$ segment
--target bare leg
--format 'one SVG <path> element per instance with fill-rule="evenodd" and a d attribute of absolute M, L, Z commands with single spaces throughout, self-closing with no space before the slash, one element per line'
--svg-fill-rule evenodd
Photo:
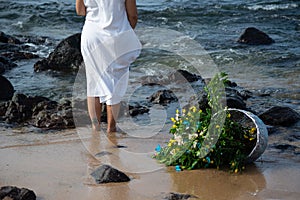
<path fill-rule="evenodd" d="M 101 117 L 102 109 L 102 104 L 100 102 L 98 97 L 87 97 L 88 112 L 92 123 L 92 126 L 93 130 L 99 130 L 100 128 Z"/>
<path fill-rule="evenodd" d="M 119 102 L 119 104 L 111 105 L 107 105 L 107 121 L 108 125 L 107 129 L 107 133 L 116 132 L 116 122 L 119 114 L 120 104 Z"/>

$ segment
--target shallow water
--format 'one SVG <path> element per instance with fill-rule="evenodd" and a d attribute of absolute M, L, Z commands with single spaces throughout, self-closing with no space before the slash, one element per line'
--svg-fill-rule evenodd
<path fill-rule="evenodd" d="M 220 70 L 229 74 L 229 79 L 254 92 L 266 93 L 272 95 L 262 100 L 252 99 L 247 104 L 255 104 L 259 111 L 275 105 L 283 105 L 291 107 L 300 113 L 300 49 L 299 44 L 300 14 L 298 1 L 288 0 L 279 1 L 251 0 L 242 1 L 228 0 L 219 1 L 213 0 L 178 0 L 170 1 L 138 0 L 139 22 L 136 31 L 143 44 L 142 54 L 131 66 L 130 83 L 126 97 L 129 102 L 148 102 L 147 98 L 157 89 L 165 88 L 170 89 L 182 99 L 179 105 L 184 105 L 193 91 L 190 84 L 173 84 L 153 87 L 141 86 L 140 78 L 146 75 L 165 77 L 177 69 L 185 69 L 208 78 Z M 38 199 L 94 199 L 100 196 L 106 199 L 161 199 L 166 192 L 180 192 L 193 194 L 202 199 L 299 199 L 299 156 L 293 152 L 281 153 L 269 147 L 260 160 L 245 173 L 240 176 L 234 176 L 225 172 L 213 170 L 202 170 L 176 173 L 172 168 L 168 169 L 162 168 L 151 160 L 145 168 L 133 156 L 129 156 L 126 152 L 145 153 L 153 152 L 156 145 L 168 139 L 167 131 L 170 124 L 169 118 L 174 115 L 178 102 L 166 107 L 156 105 L 151 107 L 150 115 L 138 116 L 133 123 L 127 124 L 129 119 L 121 119 L 122 127 L 130 136 L 120 135 L 105 147 L 120 157 L 107 160 L 120 167 L 127 167 L 128 172 L 153 169 L 146 173 L 131 173 L 133 180 L 128 184 L 114 184 L 103 186 L 95 186 L 88 176 L 89 170 L 101 163 L 93 155 L 103 148 L 95 138 L 91 140 L 90 130 L 84 131 L 62 131 L 45 134 L 36 134 L 42 131 L 31 127 L 9 128 L 1 124 L 0 162 L 0 185 L 18 185 L 34 189 L 38 194 Z M 0 27 L 6 34 L 50 37 L 50 43 L 35 47 L 34 52 L 43 57 L 47 56 L 63 38 L 81 31 L 83 18 L 75 15 L 75 1 L 71 0 L 60 2 L 52 0 L 11 0 L 0 2 Z M 4 74 L 13 84 L 17 92 L 33 95 L 42 95 L 58 101 L 63 98 L 84 97 L 84 90 L 72 91 L 76 74 L 63 74 L 52 72 L 44 72 L 36 73 L 32 70 L 36 59 L 17 62 L 18 67 Z M 245 28 L 254 26 L 270 35 L 276 41 L 273 45 L 251 46 L 238 44 L 236 41 Z M 281 143 L 295 145 L 299 149 L 299 140 L 290 141 L 290 136 L 296 136 L 300 131 L 299 123 L 288 129 L 282 128 L 280 134 L 271 136 L 270 144 Z M 128 147 L 122 150 L 108 147 L 116 143 Z M 79 79 L 78 83 L 84 86 L 84 79 Z"/>
<path fill-rule="evenodd" d="M 145 150 L 144 145 L 153 146 L 158 143 L 156 139 L 147 139 L 142 142 L 125 135 L 118 135 L 107 137 L 102 134 L 92 132 L 90 128 L 82 128 L 77 130 L 53 132 L 45 135 L 33 133 L 22 134 L 27 130 L 13 129 L 10 133 L 6 130 L 0 130 L 0 136 L 1 140 L 11 141 L 10 146 L 1 144 L 0 185 L 15 185 L 21 187 L 26 187 L 35 191 L 38 200 L 88 199 L 102 199 L 111 200 L 115 199 L 136 200 L 162 200 L 169 192 L 186 193 L 196 196 L 201 199 L 211 199 L 226 200 L 231 199 L 248 200 L 279 199 L 292 200 L 299 199 L 299 180 L 300 176 L 299 165 L 299 158 L 290 154 L 281 153 L 269 148 L 255 164 L 247 166 L 244 173 L 236 175 L 231 174 L 226 171 L 211 169 L 176 172 L 173 167 L 167 168 L 160 165 L 145 153 L 136 154 L 140 150 Z M 96 185 L 93 179 L 89 174 L 101 164 L 109 164 L 124 171 L 130 177 L 131 181 L 127 183 L 116 183 L 100 185 Z M 130 147 L 128 148 L 115 148 L 116 144 Z M 13 141 L 7 138 L 14 138 Z M 157 136 L 159 140 L 162 136 Z"/>
<path fill-rule="evenodd" d="M 168 1 L 138 0 L 139 22 L 137 30 L 155 27 L 178 32 L 189 37 L 203 47 L 216 64 L 219 70 L 227 72 L 229 77 L 241 85 L 251 89 L 261 89 L 265 88 L 286 89 L 286 94 L 291 94 L 290 98 L 299 93 L 300 88 L 299 75 L 300 66 L 299 59 L 300 52 L 299 43 L 300 17 L 299 5 L 297 1 L 285 0 L 265 1 L 261 0 L 251 1 L 239 1 L 235 0 L 225 1 L 202 1 L 198 0 L 192 1 L 184 0 Z M 36 36 L 47 36 L 57 41 L 52 45 L 48 45 L 48 51 L 37 52 L 42 56 L 47 52 L 51 52 L 57 42 L 70 35 L 81 31 L 82 24 L 84 19 L 75 15 L 75 2 L 71 0 L 62 2 L 41 0 L 37 1 L 27 1 L 14 0 L 1 2 L 0 24 L 1 30 L 9 34 Z M 65 76 L 49 76 L 42 73 L 37 74 L 32 72 L 33 61 L 20 63 L 20 67 L 6 75 L 11 79 L 17 90 L 33 94 L 44 88 L 56 90 L 57 86 L 61 87 L 61 92 L 65 92 L 65 88 L 71 84 L 64 82 Z M 240 45 L 236 41 L 243 30 L 250 26 L 254 26 L 270 35 L 276 41 L 273 45 L 252 46 Z M 143 68 L 143 62 L 159 66 L 162 57 L 158 55 L 152 55 L 160 52 L 157 48 L 143 56 L 137 67 Z M 163 63 L 169 67 L 174 67 L 174 63 L 179 68 L 185 68 L 187 63 L 177 62 L 172 58 Z M 34 78 L 45 80 L 47 84 L 32 85 Z M 160 37 L 162 33 L 152 32 L 162 43 L 164 37 Z M 139 35 L 143 43 L 147 43 L 149 38 Z M 59 93 L 55 91 L 48 96 L 53 97 Z M 162 70 L 161 75 L 167 75 L 168 71 Z M 20 75 L 24 80 L 20 85 Z M 20 70 L 23 74 L 18 74 Z M 151 70 L 146 73 L 151 74 Z M 30 90 L 24 88 L 31 88 Z"/>

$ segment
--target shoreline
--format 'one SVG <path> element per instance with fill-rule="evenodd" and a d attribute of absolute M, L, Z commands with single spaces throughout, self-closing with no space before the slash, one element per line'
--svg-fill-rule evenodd
<path fill-rule="evenodd" d="M 184 193 L 196 196 L 200 199 L 240 199 L 244 200 L 257 199 L 299 199 L 300 161 L 298 156 L 288 152 L 280 153 L 269 146 L 263 155 L 252 165 L 247 166 L 245 172 L 238 174 L 232 174 L 222 170 L 210 169 L 175 172 L 174 168 L 161 166 L 153 159 L 146 156 L 143 162 L 139 157 L 126 154 L 126 148 L 115 148 L 115 144 L 122 144 L 131 147 L 137 141 L 120 135 L 109 142 L 99 134 L 94 135 L 89 128 L 82 128 L 76 130 L 85 133 L 84 137 L 77 134 L 75 130 L 66 130 L 54 133 L 43 134 L 14 132 L 10 129 L 1 129 L 1 141 L 10 141 L 11 145 L 0 147 L 1 162 L 0 167 L 0 186 L 11 185 L 29 188 L 35 192 L 38 200 L 88 199 L 96 199 L 155 200 L 163 199 L 169 192 Z M 131 179 L 129 183 L 119 183 L 96 185 L 89 175 L 92 169 L 100 165 L 102 163 L 110 163 L 117 168 L 124 168 Z M 94 153 L 103 150 L 111 152 L 111 155 L 96 157 Z M 155 147 L 157 140 L 147 139 L 149 146 Z M 270 135 L 270 143 L 278 140 L 275 135 Z M 11 140 L 2 140 L 5 138 L 11 138 Z M 147 170 L 142 171 L 143 165 Z M 19 145 L 12 145 L 14 143 Z"/>
<path fill-rule="evenodd" d="M 0 187 L 8 185 L 29 188 L 35 192 L 38 200 L 98 199 L 109 200 L 162 200 L 171 192 L 192 194 L 202 200 L 227 200 L 231 199 L 244 200 L 300 200 L 300 121 L 290 126 L 268 124 L 269 136 L 268 147 L 262 156 L 252 165 L 246 166 L 246 170 L 240 174 L 231 174 L 227 171 L 208 169 L 176 172 L 174 168 L 158 164 L 150 155 L 158 143 L 162 145 L 168 136 L 162 132 L 167 131 L 169 124 L 164 120 L 174 116 L 176 104 L 170 104 L 165 113 L 161 112 L 161 105 L 151 107 L 148 100 L 152 90 L 159 87 L 140 87 L 143 79 L 158 83 L 157 78 L 166 76 L 178 69 L 183 69 L 200 75 L 204 78 L 212 78 L 208 74 L 214 71 L 226 72 L 231 80 L 241 87 L 243 95 L 234 97 L 250 97 L 246 100 L 242 98 L 247 108 L 257 115 L 277 105 L 291 108 L 300 114 L 299 43 L 297 36 L 300 30 L 299 13 L 299 5 L 286 1 L 235 2 L 187 1 L 183 2 L 166 1 L 160 2 L 151 0 L 138 5 L 140 25 L 135 29 L 144 47 L 142 56 L 131 66 L 129 95 L 137 111 L 150 109 L 149 114 L 141 114 L 131 119 L 133 123 L 123 122 L 126 134 L 118 134 L 109 138 L 95 134 L 88 128 L 69 129 L 66 125 L 64 130 L 44 130 L 46 126 L 32 127 L 30 119 L 26 119 L 25 125 L 16 123 L 6 124 L 2 119 L 0 123 Z M 4 38 L 1 43 L 3 47 L 0 57 L 5 61 L 0 61 L 0 75 L 9 80 L 14 87 L 12 91 L 29 96 L 40 96 L 49 98 L 44 107 L 52 106 L 51 100 L 61 104 L 61 100 L 71 101 L 74 97 L 74 78 L 81 87 L 85 81 L 70 64 L 66 64 L 61 68 L 57 64 L 51 66 L 72 71 L 63 72 L 50 69 L 36 72 L 34 66 L 39 61 L 44 59 L 54 52 L 58 44 L 73 35 L 81 32 L 84 19 L 74 14 L 75 2 L 70 0 L 62 2 L 34 1 L 21 2 L 13 0 L 5 2 L 2 19 Z M 131 182 L 97 185 L 89 174 L 100 165 L 108 163 L 124 172 L 131 178 Z M 276 41 L 271 45 L 247 45 L 236 42 L 241 33 L 246 27 L 257 27 Z M 188 99 L 191 85 L 178 84 L 174 80 L 171 85 L 162 84 L 176 93 L 180 91 L 185 103 Z M 60 113 L 59 109 L 50 111 L 69 120 L 72 108 L 66 105 L 63 110 L 71 111 Z M 203 69 L 197 70 L 192 57 L 199 55 L 199 64 L 204 63 Z M 67 47 L 63 57 L 70 55 L 79 58 Z M 25 116 L 23 105 L 17 107 L 20 112 L 17 116 Z M 278 118 L 288 119 L 284 113 L 274 113 L 278 115 L 271 122 Z M 86 125 L 90 123 L 88 116 L 84 114 L 76 117 L 84 122 L 83 115 L 87 116 Z M 179 52 L 190 55 L 191 59 L 184 59 Z M 36 124 L 45 124 L 49 121 L 38 120 Z M 79 96 L 85 98 L 79 87 L 77 91 Z M 77 107 L 85 106 L 80 100 Z M 32 113 L 31 119 L 40 117 Z M 199 45 L 206 51 L 198 50 Z M 74 59 L 62 59 L 63 62 Z M 0 113 L 6 113 L 6 107 Z M 9 117 L 15 117 L 11 111 Z M 146 130 L 146 123 L 151 129 Z M 211 64 L 217 66 L 213 70 Z M 79 46 L 77 41 L 74 46 Z"/>

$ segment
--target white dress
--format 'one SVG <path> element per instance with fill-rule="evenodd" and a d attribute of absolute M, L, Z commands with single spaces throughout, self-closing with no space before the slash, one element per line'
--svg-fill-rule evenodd
<path fill-rule="evenodd" d="M 129 65 L 139 56 L 141 48 L 141 44 L 135 33 L 128 22 L 125 6 L 125 0 L 84 0 L 87 11 L 85 23 L 82 30 L 81 43 L 81 52 L 83 57 L 86 70 L 87 88 L 87 97 L 99 97 L 101 103 L 105 102 L 109 105 L 113 105 L 119 103 L 126 92 L 129 75 Z"/>

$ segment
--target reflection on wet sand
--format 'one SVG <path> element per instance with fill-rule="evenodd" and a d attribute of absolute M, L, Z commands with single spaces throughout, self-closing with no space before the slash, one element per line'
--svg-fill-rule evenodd
<path fill-rule="evenodd" d="M 118 134 L 105 135 L 104 133 L 97 133 L 93 132 L 89 141 L 89 146 L 88 165 L 94 169 L 103 163 L 108 164 L 126 173 L 133 179 L 128 183 L 122 183 L 117 186 L 113 184 L 99 187 L 94 184 L 91 190 L 92 196 L 101 191 L 109 196 L 109 192 L 113 192 L 112 196 L 116 195 L 113 188 L 118 188 L 118 191 L 123 191 L 127 196 L 122 195 L 123 199 L 163 199 L 164 195 L 170 192 L 174 192 L 194 195 L 201 199 L 213 199 L 222 200 L 235 199 L 239 200 L 258 199 L 267 199 L 275 194 L 283 198 L 291 196 L 290 200 L 299 195 L 298 191 L 292 191 L 288 194 L 282 190 L 278 190 L 273 186 L 276 181 L 270 179 L 278 176 L 282 176 L 281 172 L 277 170 L 273 163 L 265 163 L 261 166 L 259 162 L 248 166 L 245 172 L 241 174 L 233 174 L 226 171 L 213 169 L 185 171 L 177 172 L 171 167 L 165 167 L 157 163 L 149 154 L 143 153 L 138 154 L 139 150 L 138 147 L 133 153 L 129 147 L 133 146 L 136 141 L 134 138 L 128 138 L 127 136 Z M 154 140 L 145 138 L 153 147 L 156 146 Z M 299 172 L 295 168 L 291 168 L 295 170 L 294 176 L 299 177 Z M 296 178 L 292 183 L 292 185 L 298 184 Z M 286 188 L 287 180 L 281 179 L 284 180 L 283 184 Z M 118 146 L 126 148 L 115 148 Z M 267 167 L 271 164 L 271 168 Z"/>
<path fill-rule="evenodd" d="M 87 157 L 87 177 L 84 184 L 88 187 L 87 199 L 95 199 L 97 196 L 108 200 L 119 199 L 130 200 L 134 199 L 149 200 L 154 198 L 155 194 L 159 194 L 161 190 L 166 190 L 170 186 L 164 181 L 160 181 L 159 185 L 157 182 L 163 176 L 165 180 L 169 180 L 168 175 L 162 171 L 157 171 L 160 167 L 154 160 L 145 153 L 139 154 L 126 151 L 126 146 L 119 144 L 118 138 L 123 137 L 116 133 L 107 134 L 103 131 L 92 131 L 90 139 L 84 140 L 85 146 L 88 150 Z M 113 166 L 113 167 L 126 173 L 131 179 L 131 181 L 127 183 L 96 184 L 90 174 L 94 170 L 102 164 L 107 164 Z M 149 162 L 153 165 L 149 167 Z M 141 181 L 141 177 L 146 180 Z M 152 172 L 154 168 L 156 172 Z M 153 164 L 157 165 L 154 167 Z"/>
<path fill-rule="evenodd" d="M 284 154 L 275 152 L 270 149 L 265 152 L 262 159 L 253 166 L 247 166 L 246 171 L 238 175 L 215 169 L 184 171 L 176 172 L 173 167 L 161 166 L 147 154 L 140 152 L 138 148 L 130 150 L 132 146 L 143 148 L 134 144 L 138 140 L 117 133 L 109 138 L 104 134 L 99 133 L 93 134 L 90 128 L 78 128 L 76 133 L 68 131 L 39 136 L 34 133 L 27 133 L 24 141 L 25 134 L 17 134 L 7 130 L 2 130 L 0 136 L 1 141 L 10 141 L 10 143 L 0 147 L 0 186 L 9 185 L 30 188 L 37 194 L 39 200 L 66 200 L 70 199 L 107 200 L 162 200 L 168 192 L 187 193 L 206 200 L 226 200 L 230 199 L 247 200 L 257 200 L 276 199 L 293 200 L 300 199 L 299 186 L 300 174 L 298 157 Z M 131 182 L 106 184 L 96 184 L 89 175 L 91 171 L 105 162 L 124 172 L 131 178 Z M 157 139 L 146 139 L 143 144 L 155 147 L 157 143 Z M 128 147 L 126 148 L 116 148 L 116 144 Z"/>
<path fill-rule="evenodd" d="M 155 159 L 151 158 L 154 152 L 142 152 L 143 145 L 136 145 L 135 143 L 140 141 L 136 138 L 128 136 L 122 133 L 115 133 L 107 134 L 103 131 L 97 132 L 93 131 L 90 136 L 84 135 L 83 131 L 79 131 L 84 145 L 90 154 L 89 157 L 90 162 L 90 166 L 93 166 L 101 164 L 107 164 L 112 166 L 124 172 L 133 173 L 135 174 L 140 173 L 146 173 L 154 171 L 161 169 L 163 165 L 158 164 Z M 142 139 L 144 143 L 148 143 L 153 147 L 154 143 L 151 143 L 151 139 Z M 137 148 L 129 148 L 133 146 Z"/>
<path fill-rule="evenodd" d="M 231 199 L 236 199 L 238 200 L 243 199 L 247 199 L 256 195 L 260 191 L 264 189 L 266 185 L 266 182 L 264 176 L 255 166 L 252 166 L 247 169 L 247 172 L 238 175 L 232 174 L 228 172 L 214 169 L 197 170 L 187 171 L 182 171 L 178 173 L 170 172 L 173 182 L 173 190 L 178 192 L 192 194 L 196 196 L 201 199 L 222 199 L 226 200 Z"/>
<path fill-rule="evenodd" d="M 88 145 L 87 162 L 88 169 L 87 171 L 88 175 L 96 168 L 103 164 L 108 164 L 127 173 L 131 177 L 133 182 L 136 180 L 147 177 L 151 177 L 144 186 L 140 186 L 140 189 L 132 186 L 136 184 L 128 183 L 97 185 L 90 176 L 87 184 L 89 187 L 89 195 L 94 198 L 97 193 L 106 196 L 110 199 L 115 199 L 120 196 L 115 189 L 122 192 L 122 199 L 130 199 L 129 197 L 135 196 L 134 199 L 138 196 L 145 198 L 156 199 L 154 193 L 159 200 L 161 199 L 166 191 L 191 194 L 196 196 L 201 199 L 251 199 L 266 187 L 266 181 L 264 176 L 255 165 L 249 166 L 246 173 L 239 175 L 235 175 L 224 171 L 212 169 L 175 172 L 172 167 L 164 168 L 168 170 L 162 170 L 161 166 L 156 163 L 156 170 L 152 169 L 148 171 L 142 170 L 147 167 L 149 161 L 153 162 L 153 159 L 146 154 L 137 154 L 126 150 L 126 148 L 117 148 L 118 146 L 125 147 L 135 140 L 126 140 L 116 133 L 108 135 L 103 132 L 92 132 L 89 140 L 85 141 Z M 162 182 L 161 176 L 157 176 L 158 172 L 160 174 L 163 172 L 168 184 L 164 181 L 165 186 L 160 187 L 160 190 L 155 192 L 155 186 L 158 182 Z M 124 141 L 129 142 L 124 145 Z M 172 187 L 168 190 L 168 185 Z M 140 159 L 143 155 L 143 160 Z M 151 159 L 146 161 L 146 158 Z"/>

